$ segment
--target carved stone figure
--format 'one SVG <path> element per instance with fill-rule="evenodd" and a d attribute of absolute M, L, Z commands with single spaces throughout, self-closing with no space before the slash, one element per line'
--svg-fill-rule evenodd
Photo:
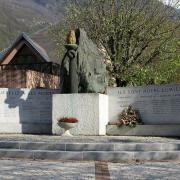
<path fill-rule="evenodd" d="M 77 38 L 72 41 L 75 42 L 75 40 L 77 44 L 69 44 L 65 45 L 67 51 L 63 59 L 61 67 L 61 89 L 62 93 L 104 93 L 106 89 L 108 83 L 107 81 L 107 77 L 106 68 L 103 57 L 100 53 L 96 45 L 93 41 L 88 38 L 86 32 L 82 29 L 78 29 L 75 33 L 76 37 Z M 72 31 L 70 36 L 72 39 Z"/>

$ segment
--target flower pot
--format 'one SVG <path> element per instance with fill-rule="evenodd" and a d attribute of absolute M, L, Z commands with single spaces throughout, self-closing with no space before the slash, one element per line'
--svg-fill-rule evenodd
<path fill-rule="evenodd" d="M 61 135 L 64 136 L 68 136 L 72 137 L 73 136 L 70 132 L 69 130 L 75 127 L 77 123 L 73 123 L 63 122 L 59 122 L 58 125 L 66 131 Z"/>

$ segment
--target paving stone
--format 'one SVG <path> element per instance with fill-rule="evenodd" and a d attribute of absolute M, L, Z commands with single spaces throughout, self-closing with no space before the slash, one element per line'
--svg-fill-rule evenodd
<path fill-rule="evenodd" d="M 110 174 L 111 180 L 179 180 L 180 178 L 180 173 L 179 168 L 180 170 L 180 163 L 178 162 L 148 162 L 146 163 L 132 163 L 128 164 L 112 163 L 108 163 L 108 167 Z"/>
<path fill-rule="evenodd" d="M 180 144 L 175 143 L 171 144 L 173 143 L 163 143 L 162 146 L 162 150 L 165 151 L 175 151 L 180 150 Z"/>
<path fill-rule="evenodd" d="M 24 149 L 39 150 L 37 149 L 42 150 L 50 150 L 54 151 L 58 150 L 61 151 L 65 151 L 65 144 L 50 143 L 44 142 L 23 142 L 19 143 L 20 145 L 20 149 Z"/>
<path fill-rule="evenodd" d="M 24 150 L 9 149 L 0 149 L 0 158 L 24 158 L 33 159 L 34 155 L 33 157 L 33 153 L 32 151 Z"/>
<path fill-rule="evenodd" d="M 107 143 L 74 143 L 40 142 L 36 142 L 12 141 L 8 142 L 2 141 L 0 143 L 1 146 L 0 151 L 0 157 L 11 158 L 22 158 L 39 159 L 56 160 L 60 160 L 93 161 L 101 161 L 118 162 L 125 161 L 127 162 L 136 160 L 145 161 L 149 161 L 156 160 L 154 161 L 169 160 L 180 160 L 180 143 L 173 142 L 163 143 L 156 142 L 152 143 L 151 142 L 145 143 L 112 143 L 113 142 Z"/>
<path fill-rule="evenodd" d="M 119 162 L 124 161 L 129 162 L 127 161 L 132 161 L 133 157 L 133 152 L 115 152 L 111 151 L 107 152 L 97 152 L 93 151 L 95 152 L 83 152 L 83 160 L 94 161 L 92 160 L 97 161 L 104 161 Z"/>
<path fill-rule="evenodd" d="M 13 141 L 0 141 L 0 148 L 10 148 L 19 149 L 19 142 Z"/>
<path fill-rule="evenodd" d="M 0 179 L 3 180 L 11 179 L 16 180 L 51 180 L 49 179 L 56 180 L 94 180 L 99 177 L 97 180 L 104 180 L 108 178 L 100 178 L 110 175 L 110 180 L 152 180 L 180 180 L 180 162 L 157 162 L 135 163 L 109 163 L 95 162 L 97 163 L 91 162 L 69 162 L 47 161 L 42 161 L 20 160 L 0 160 Z M 99 168 L 95 170 L 95 166 L 98 166 Z"/>
<path fill-rule="evenodd" d="M 96 162 L 95 165 L 95 174 L 96 180 L 110 180 L 110 176 L 108 167 L 108 163 L 106 162 Z"/>
<path fill-rule="evenodd" d="M 115 149 L 115 151 L 161 151 L 161 144 L 159 143 L 120 143 L 118 144 L 117 142 L 115 145 L 114 143 Z"/>
<path fill-rule="evenodd" d="M 164 152 L 153 151 L 151 152 L 134 152 L 134 159 L 137 160 L 141 160 L 145 161 L 145 160 L 149 161 L 156 160 L 154 161 L 169 160 L 180 160 L 180 151 L 166 151 L 168 152 L 164 151 Z"/>
<path fill-rule="evenodd" d="M 3 180 L 11 179 L 16 180 L 68 180 L 95 180 L 95 167 L 93 162 L 84 163 L 78 162 L 74 163 L 70 162 L 63 163 L 65 162 L 41 161 L 20 160 L 0 160 L 0 179 Z"/>
<path fill-rule="evenodd" d="M 82 154 L 83 156 L 82 152 L 72 152 L 56 151 L 34 151 L 34 157 L 35 159 L 39 159 L 43 160 L 45 159 L 49 160 L 47 159 L 54 160 L 69 160 L 82 161 Z"/>
<path fill-rule="evenodd" d="M 72 144 L 66 144 L 66 151 L 113 151 L 114 149 L 114 144 L 109 143 L 107 144 L 103 143 L 105 144 L 99 143 L 88 143 L 90 144 L 85 143 L 85 144 L 83 143 L 79 144 L 81 143 L 76 143 Z"/>

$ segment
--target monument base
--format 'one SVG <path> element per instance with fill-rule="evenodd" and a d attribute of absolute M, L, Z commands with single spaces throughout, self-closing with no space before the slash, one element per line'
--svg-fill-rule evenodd
<path fill-rule="evenodd" d="M 168 137 L 166 136 L 175 137 L 180 136 L 180 124 L 176 125 L 138 125 L 135 127 L 127 127 L 125 126 L 119 127 L 116 125 L 107 125 L 106 130 L 107 128 L 107 135 L 114 136 L 161 136 Z"/>
<path fill-rule="evenodd" d="M 106 126 L 108 123 L 108 96 L 106 95 L 100 94 L 96 94 L 90 93 L 92 94 L 57 94 L 53 95 L 53 124 L 52 128 L 53 130 L 53 134 L 56 134 L 61 135 L 64 131 L 63 129 L 59 127 L 57 123 L 58 122 L 57 120 L 64 117 L 73 117 L 78 119 L 79 121 L 76 127 L 70 130 L 71 134 L 76 135 L 106 135 Z"/>

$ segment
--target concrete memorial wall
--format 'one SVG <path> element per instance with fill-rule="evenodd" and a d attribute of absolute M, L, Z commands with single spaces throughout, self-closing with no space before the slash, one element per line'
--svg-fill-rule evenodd
<path fill-rule="evenodd" d="M 72 129 L 72 134 L 77 135 L 106 135 L 106 126 L 108 122 L 108 98 L 106 95 L 96 94 L 60 94 L 59 90 L 35 89 L 16 89 L 0 88 L 0 133 L 15 133 L 38 134 L 60 134 L 64 131 L 57 124 L 57 119 L 63 117 L 74 117 L 78 118 L 79 122 L 76 128 Z"/>
<path fill-rule="evenodd" d="M 1 88 L 0 91 L 0 133 L 27 133 L 44 134 L 48 134 L 52 133 L 52 95 L 59 92 L 57 90 L 35 89 L 11 89 Z"/>
<path fill-rule="evenodd" d="M 114 88 L 108 88 L 107 95 L 93 93 L 77 94 L 60 94 L 59 90 L 35 89 L 14 89 L 0 88 L 0 133 L 18 133 L 41 134 L 60 134 L 64 131 L 57 124 L 57 119 L 64 117 L 76 117 L 79 121 L 77 127 L 71 130 L 71 133 L 75 135 L 106 135 L 106 133 L 109 135 L 151 135 L 174 136 L 180 135 L 180 85 L 163 85 L 159 86 L 136 87 Z M 112 124 L 107 126 L 108 122 L 117 121 L 118 117 L 124 108 L 125 108 L 129 105 L 132 105 L 135 109 L 139 110 L 141 118 L 144 124 L 144 125 L 124 131 L 117 128 L 117 126 Z"/>
<path fill-rule="evenodd" d="M 73 135 L 106 135 L 106 126 L 108 123 L 108 97 L 107 95 L 92 93 L 85 93 L 83 94 L 57 94 L 53 96 L 53 124 L 52 126 L 53 130 L 53 134 L 59 134 L 59 135 L 63 133 L 63 129 L 58 126 L 57 121 L 59 119 L 63 117 L 74 117 L 78 119 L 79 121 L 77 124 L 76 128 L 74 128 L 70 130 Z"/>
<path fill-rule="evenodd" d="M 109 104 L 109 120 L 112 121 L 116 121 L 118 118 L 118 116 L 122 111 L 125 108 L 129 105 L 132 105 L 135 109 L 139 110 L 141 118 L 144 124 L 153 125 L 167 125 L 167 124 L 171 125 L 180 124 L 180 84 L 178 85 L 174 84 L 174 85 L 169 84 L 169 85 L 152 86 L 142 87 L 136 87 L 114 88 L 108 88 Z"/>

